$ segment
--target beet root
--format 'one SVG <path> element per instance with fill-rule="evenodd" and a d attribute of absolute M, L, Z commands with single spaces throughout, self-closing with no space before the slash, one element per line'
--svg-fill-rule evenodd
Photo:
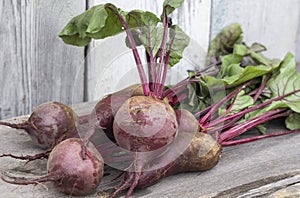
<path fill-rule="evenodd" d="M 176 137 L 178 128 L 178 124 L 176 119 L 176 115 L 172 107 L 166 102 L 162 100 L 158 100 L 151 97 L 145 96 L 135 96 L 128 99 L 120 108 L 115 115 L 115 119 L 113 125 L 114 135 L 118 145 L 128 150 L 137 152 L 141 152 L 152 151 L 160 148 L 167 145 Z"/>
<path fill-rule="evenodd" d="M 199 172 L 208 170 L 213 168 L 218 162 L 220 158 L 221 154 L 221 146 L 212 136 L 198 131 L 195 135 L 191 143 L 187 149 L 177 159 L 158 169 L 138 173 L 136 172 L 126 172 L 121 183 L 118 188 L 111 196 L 111 198 L 115 197 L 120 191 L 130 188 L 128 189 L 126 197 L 129 197 L 135 188 L 141 189 L 152 185 L 156 183 L 163 178 L 172 175 L 184 172 Z M 161 163 L 163 163 L 162 161 L 168 160 L 170 153 L 172 156 L 173 149 L 171 149 L 157 161 L 153 162 L 154 165 Z M 186 135 L 186 134 L 179 132 L 179 135 Z"/>
<path fill-rule="evenodd" d="M 57 189 L 62 192 L 67 194 L 74 195 L 87 195 L 92 193 L 97 187 L 100 183 L 103 176 L 103 160 L 101 156 L 94 146 L 90 142 L 86 144 L 80 139 L 74 138 L 70 138 L 56 145 L 50 154 L 47 164 L 48 175 L 35 179 L 11 178 L 1 178 L 8 183 L 21 185 L 36 184 L 43 182 L 53 182 Z"/>
<path fill-rule="evenodd" d="M 77 132 L 76 130 L 76 126 L 78 119 L 77 115 L 73 111 L 71 108 L 61 103 L 55 102 L 48 102 L 50 103 L 45 103 L 37 107 L 33 112 L 27 121 L 19 124 L 15 124 L 4 122 L 0 122 L 0 125 L 5 125 L 13 128 L 20 129 L 24 129 L 29 135 L 34 143 L 40 147 L 44 149 L 49 149 L 51 148 L 61 141 L 68 138 L 75 136 Z"/>
<path fill-rule="evenodd" d="M 113 132 L 113 126 L 114 116 L 124 102 L 129 98 L 133 96 L 139 96 L 143 95 L 143 90 L 141 85 L 140 84 L 136 84 L 128 87 L 117 92 L 110 94 L 109 94 L 99 101 L 94 108 L 94 112 L 98 122 L 99 127 L 103 129 L 105 133 L 110 139 L 114 139 Z"/>

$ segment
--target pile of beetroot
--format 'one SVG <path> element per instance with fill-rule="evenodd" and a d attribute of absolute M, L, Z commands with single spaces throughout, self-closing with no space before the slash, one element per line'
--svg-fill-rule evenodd
<path fill-rule="evenodd" d="M 183 0 L 165 0 L 160 18 L 148 11 L 135 10 L 126 12 L 109 3 L 95 6 L 72 19 L 61 32 L 60 36 L 65 43 L 80 46 L 88 45 L 92 39 L 102 39 L 126 31 L 126 45 L 132 50 L 137 69 L 140 76 L 141 84 L 134 85 L 106 96 L 99 101 L 91 114 L 79 117 L 68 106 L 55 102 L 42 104 L 33 112 L 28 120 L 19 124 L 0 122 L 0 124 L 26 131 L 36 145 L 46 150 L 35 155 L 18 156 L 11 154 L 4 154 L 0 157 L 11 157 L 29 161 L 44 158 L 48 159 L 47 168 L 48 174 L 40 178 L 28 179 L 3 176 L 3 180 L 9 183 L 23 185 L 53 182 L 57 189 L 67 194 L 76 195 L 87 195 L 94 192 L 103 178 L 104 164 L 122 170 L 120 183 L 109 197 L 115 197 L 122 191 L 127 190 L 126 198 L 130 196 L 135 188 L 145 188 L 172 174 L 191 171 L 205 171 L 214 167 L 220 159 L 222 147 L 244 143 L 268 137 L 277 136 L 300 131 L 300 75 L 296 70 L 296 65 L 293 55 L 288 53 L 283 60 L 269 59 L 263 56 L 261 52 L 267 50 L 263 45 L 256 43 L 249 47 L 243 42 L 241 27 L 237 24 L 229 25 L 222 30 L 211 43 L 206 67 L 200 71 L 188 71 L 188 77 L 175 85 L 166 85 L 168 69 L 180 62 L 185 48 L 189 45 L 189 37 L 176 25 L 172 24 L 170 14 L 182 5 Z M 278 118 L 285 118 L 287 131 L 274 134 L 266 134 L 267 122 Z M 260 133 L 246 138 L 238 136 L 255 127 Z M 143 47 L 147 63 L 145 69 L 141 59 L 139 46 Z M 81 124 L 89 127 L 82 128 Z"/>

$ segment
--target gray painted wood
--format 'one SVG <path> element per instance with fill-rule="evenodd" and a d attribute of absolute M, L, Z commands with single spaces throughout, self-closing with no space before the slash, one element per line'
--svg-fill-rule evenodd
<path fill-rule="evenodd" d="M 213 197 L 254 197 L 259 193 L 265 197 L 283 193 L 288 196 L 296 193 L 300 185 L 294 185 L 293 188 L 287 188 L 293 184 L 300 183 L 300 149 L 300 133 L 297 133 L 279 137 L 266 139 L 237 146 L 225 147 L 219 164 L 211 170 L 200 173 L 184 173 L 168 177 L 163 179 L 158 183 L 152 186 L 142 190 L 136 190 L 131 197 L 153 198 L 160 197 L 167 198 L 180 197 L 184 198 Z M 34 154 L 41 150 L 33 146 L 28 136 L 21 130 L 15 130 L 4 126 L 0 126 L 0 153 L 29 154 Z M 11 198 L 20 197 L 24 198 L 41 197 L 70 197 L 57 192 L 51 184 L 32 186 L 18 186 L 7 184 L 0 180 L 0 196 Z M 7 158 L 0 158 L 0 173 L 8 174 L 16 176 L 37 177 L 46 173 L 46 160 L 40 160 L 28 163 L 27 165 L 20 161 Z M 105 172 L 111 175 L 105 176 L 96 193 L 87 197 L 97 197 L 107 195 L 107 190 L 117 185 L 117 182 L 111 182 L 111 179 L 119 173 L 106 166 Z M 82 105 L 74 106 L 74 110 L 79 113 L 84 113 L 88 112 L 93 108 L 93 104 L 86 103 Z M 268 132 L 274 132 L 283 130 L 283 122 L 277 122 L 269 126 Z M 7 120 L 14 122 L 19 122 L 27 117 L 23 116 Z"/>
<path fill-rule="evenodd" d="M 297 39 L 300 22 L 300 4 L 298 0 L 254 0 L 250 1 L 232 0 L 213 0 L 212 15 L 212 22 L 211 35 L 214 36 L 226 25 L 237 22 L 242 24 L 244 32 L 244 37 L 247 43 L 251 44 L 254 42 L 259 42 L 265 45 L 268 50 L 265 55 L 276 58 L 283 58 L 285 54 L 289 51 L 295 54 L 296 53 Z"/>
<path fill-rule="evenodd" d="M 2 0 L 0 3 L 0 69 L 0 118 L 5 118 L 29 113 L 35 107 L 39 104 L 48 101 L 59 101 L 68 104 L 72 104 L 72 92 L 76 74 L 78 69 L 83 63 L 84 49 L 65 45 L 57 36 L 66 23 L 75 15 L 79 14 L 85 10 L 85 0 L 78 0 L 76 4 L 69 0 L 65 1 L 57 0 Z M 83 72 L 81 71 L 76 81 L 76 88 L 78 93 L 74 95 L 74 102 L 82 102 L 83 98 Z"/>

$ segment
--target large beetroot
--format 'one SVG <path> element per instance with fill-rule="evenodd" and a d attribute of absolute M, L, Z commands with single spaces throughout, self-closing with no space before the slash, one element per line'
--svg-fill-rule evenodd
<path fill-rule="evenodd" d="M 160 148 L 168 144 L 173 140 L 177 133 L 178 125 L 175 113 L 172 107 L 166 102 L 162 100 L 158 100 L 151 97 L 140 96 L 136 96 L 128 99 L 121 107 L 118 111 L 116 115 L 113 127 L 114 131 L 114 135 L 118 144 L 122 147 L 129 150 L 142 152 L 155 150 Z"/>
<path fill-rule="evenodd" d="M 74 138 L 70 138 L 56 145 L 50 154 L 47 164 L 48 175 L 36 179 L 12 178 L 8 178 L 2 177 L 3 180 L 9 183 L 21 185 L 36 184 L 43 182 L 53 182 L 59 191 L 72 195 L 87 195 L 92 193 L 97 187 L 100 183 L 103 176 L 103 160 L 101 156 L 96 149 L 91 143 L 86 144 L 80 139 Z"/>

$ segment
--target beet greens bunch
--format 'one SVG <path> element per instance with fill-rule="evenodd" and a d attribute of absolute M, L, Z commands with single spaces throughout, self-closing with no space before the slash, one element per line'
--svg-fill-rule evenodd
<path fill-rule="evenodd" d="M 65 43 L 80 46 L 85 46 L 89 44 L 92 39 L 102 39 L 116 35 L 122 32 L 126 32 L 127 37 L 125 42 L 128 47 L 132 49 L 133 54 L 145 96 L 152 96 L 156 98 L 162 99 L 164 86 L 166 80 L 168 67 L 173 66 L 179 62 L 183 55 L 184 49 L 188 46 L 190 39 L 182 30 L 178 25 L 173 25 L 168 16 L 176 9 L 181 6 L 184 0 L 166 0 L 163 5 L 163 12 L 160 17 L 148 11 L 134 10 L 127 12 L 123 11 L 110 3 L 95 6 L 78 16 L 73 18 L 59 34 Z M 142 46 L 145 48 L 147 59 L 148 78 L 147 78 L 137 46 Z"/>

